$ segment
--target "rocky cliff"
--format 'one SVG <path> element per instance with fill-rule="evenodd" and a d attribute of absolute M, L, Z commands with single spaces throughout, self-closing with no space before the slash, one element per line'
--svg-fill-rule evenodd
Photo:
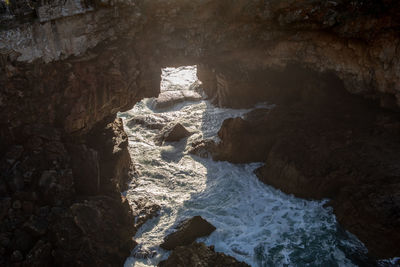
<path fill-rule="evenodd" d="M 205 1 L 181 0 L 57 1 L 31 1 L 12 0 L 0 3 L 0 147 L 3 152 L 1 179 L 2 201 L 2 236 L 1 251 L 7 263 L 27 261 L 39 246 L 50 262 L 60 259 L 54 251 L 83 256 L 109 241 L 90 232 L 90 226 L 84 216 L 98 219 L 96 229 L 102 229 L 100 218 L 116 217 L 108 206 L 115 204 L 128 219 L 130 210 L 120 204 L 120 195 L 115 193 L 122 189 L 130 162 L 119 126 L 111 125 L 117 112 L 130 109 L 140 98 L 158 95 L 161 67 L 198 64 L 200 77 L 210 98 L 219 105 L 237 107 L 249 106 L 259 101 L 277 101 L 293 92 L 288 83 L 296 84 L 297 76 L 290 66 L 298 64 L 311 73 L 329 73 L 343 84 L 335 88 L 371 99 L 384 108 L 398 110 L 400 103 L 400 50 L 399 46 L 400 6 L 396 0 L 360 1 L 273 0 Z M 60 213 L 70 217 L 69 224 L 40 235 L 32 234 L 23 225 L 30 220 L 26 214 L 32 214 L 39 219 L 45 208 L 52 210 L 57 207 L 70 211 Z M 113 246 L 118 252 L 109 250 L 103 260 L 111 265 L 120 262 L 131 246 Z M 71 230 L 70 236 L 85 234 L 88 242 L 79 246 L 82 250 L 58 242 Z M 56 196 L 48 199 L 45 193 L 33 196 L 44 185 L 60 185 L 56 187 L 69 197 Z M 20 234 L 33 240 L 31 245 L 21 248 L 17 245 Z M 135 231 L 127 223 L 120 226 L 121 232 L 131 234 Z M 25 200 L 33 205 L 30 213 L 21 208 Z M 128 244 L 127 236 L 116 233 L 123 241 L 119 244 Z M 15 221 L 14 212 L 21 212 L 21 219 Z M 381 129 L 383 124 L 376 124 L 373 129 Z M 65 197 L 68 201 L 56 204 Z M 81 259 L 82 265 L 89 262 Z M 267 151 L 256 152 L 265 155 Z"/>
<path fill-rule="evenodd" d="M 399 234 L 400 202 L 398 191 L 400 183 L 398 161 L 400 150 L 398 139 L 400 132 L 399 113 L 382 110 L 375 105 L 338 89 L 344 86 L 340 81 L 329 75 L 309 74 L 305 71 L 297 70 L 297 84 L 287 85 L 291 90 L 287 96 L 282 95 L 274 109 L 257 109 L 248 113 L 242 118 L 232 118 L 225 120 L 218 134 L 222 141 L 213 148 L 213 157 L 217 160 L 226 160 L 237 163 L 254 162 L 264 162 L 264 165 L 255 171 L 261 181 L 285 192 L 299 197 L 315 199 L 330 198 L 338 221 L 365 243 L 371 254 L 383 257 L 392 257 L 400 253 L 396 245 L 400 238 Z"/>
<path fill-rule="evenodd" d="M 151 1 L 82 2 L 73 0 L 64 2 L 37 3 L 31 16 L 22 21 L 19 12 L 12 16 L 3 10 L 4 29 L 0 31 L 2 63 L 1 81 L 4 85 L 1 92 L 1 109 L 14 112 L 2 112 L 2 123 L 10 132 L 20 124 L 39 120 L 44 123 L 54 124 L 74 133 L 87 132 L 99 121 L 131 106 L 141 97 L 156 95 L 158 90 L 160 67 L 199 63 L 199 75 L 210 97 L 214 97 L 217 104 L 228 106 L 248 106 L 259 100 L 269 100 L 282 89 L 277 89 L 289 73 L 286 66 L 297 62 L 315 72 L 331 72 L 342 80 L 347 91 L 377 100 L 384 107 L 398 109 L 400 93 L 400 68 L 398 31 L 400 24 L 398 15 L 400 7 L 397 1 L 277 1 Z M 44 96 L 51 100 L 49 104 L 39 103 L 40 107 L 34 106 Z"/>

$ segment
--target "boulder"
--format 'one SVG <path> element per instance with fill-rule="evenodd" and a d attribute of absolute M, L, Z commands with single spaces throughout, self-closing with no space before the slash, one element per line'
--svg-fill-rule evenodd
<path fill-rule="evenodd" d="M 164 127 L 161 131 L 156 137 L 155 140 L 157 145 L 162 145 L 163 142 L 176 142 L 182 139 L 191 135 L 192 133 L 190 132 L 183 126 L 179 123 L 175 123 L 177 124 L 170 124 Z"/>
<path fill-rule="evenodd" d="M 215 150 L 216 146 L 215 142 L 213 140 L 207 139 L 205 140 L 197 141 L 192 143 L 191 146 L 192 147 L 189 151 L 190 154 L 196 155 L 203 158 L 207 158 L 211 155 L 210 154 L 212 155 Z"/>
<path fill-rule="evenodd" d="M 234 258 L 219 252 L 215 252 L 213 247 L 208 247 L 203 243 L 193 243 L 188 246 L 180 246 L 174 249 L 174 250 L 167 260 L 162 261 L 157 265 L 163 267 L 170 267 L 202 266 L 223 267 L 228 266 L 243 267 L 250 266 L 243 262 L 239 262 Z"/>
<path fill-rule="evenodd" d="M 155 99 L 154 106 L 154 108 L 159 109 L 164 109 L 172 106 L 178 103 L 186 101 L 198 101 L 202 99 L 201 95 L 195 91 L 191 90 L 173 90 L 171 91 L 165 91 L 161 92 L 157 99 Z"/>
<path fill-rule="evenodd" d="M 227 119 L 223 122 L 218 134 L 221 141 L 216 147 L 212 154 L 214 160 L 226 160 L 235 163 L 245 163 L 261 161 L 265 161 L 265 152 L 269 150 L 272 143 L 270 139 L 265 138 L 266 124 L 270 110 L 262 108 L 263 109 L 257 109 L 250 112 L 242 117 L 231 118 Z"/>
<path fill-rule="evenodd" d="M 172 250 L 179 246 L 189 245 L 197 239 L 197 238 L 210 235 L 216 228 L 200 216 L 196 216 L 184 221 L 177 227 L 177 231 L 170 234 L 164 238 L 164 242 L 159 246 L 162 248 L 168 250 Z"/>
<path fill-rule="evenodd" d="M 136 229 L 139 229 L 144 223 L 153 218 L 159 215 L 159 212 L 161 208 L 161 206 L 153 202 L 149 199 L 145 197 L 141 197 L 131 196 L 132 202 L 130 203 L 135 221 L 134 225 Z"/>

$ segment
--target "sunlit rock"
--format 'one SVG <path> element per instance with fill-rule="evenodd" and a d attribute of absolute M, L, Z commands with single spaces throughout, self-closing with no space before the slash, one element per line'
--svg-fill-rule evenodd
<path fill-rule="evenodd" d="M 172 91 L 167 91 L 161 92 L 157 99 L 155 99 L 154 104 L 154 108 L 159 109 L 164 109 L 185 101 L 197 101 L 202 99 L 202 96 L 198 93 L 194 91 L 190 90 L 176 90 Z"/>
<path fill-rule="evenodd" d="M 193 133 L 189 132 L 186 128 L 179 123 L 171 123 L 163 128 L 160 132 L 156 137 L 155 140 L 156 144 L 161 145 L 165 142 L 176 142 L 193 134 Z"/>

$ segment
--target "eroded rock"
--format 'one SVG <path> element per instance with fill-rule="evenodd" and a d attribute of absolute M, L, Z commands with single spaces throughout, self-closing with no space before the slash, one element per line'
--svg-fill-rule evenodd
<path fill-rule="evenodd" d="M 210 235 L 216 228 L 200 216 L 196 216 L 192 218 L 184 221 L 178 225 L 176 232 L 174 232 L 165 237 L 163 243 L 159 246 L 168 250 L 172 250 L 177 247 L 180 246 L 188 245 L 195 241 L 197 238 Z"/>
<path fill-rule="evenodd" d="M 158 216 L 161 207 L 147 198 L 135 198 L 133 195 L 133 199 L 131 204 L 133 212 L 135 228 L 138 229 L 143 225 L 146 221 Z"/>
<path fill-rule="evenodd" d="M 195 155 L 199 156 L 203 158 L 207 158 L 211 156 L 211 155 L 215 153 L 216 145 L 216 143 L 212 140 L 203 140 L 195 142 L 194 141 L 191 145 L 192 147 L 189 151 L 189 153 Z"/>
<path fill-rule="evenodd" d="M 98 265 L 121 264 L 129 255 L 135 244 L 132 238 L 136 230 L 133 215 L 127 201 L 121 198 L 119 183 L 129 174 L 121 172 L 128 170 L 131 163 L 127 149 L 127 139 L 123 132 L 121 120 L 107 126 L 99 127 L 100 135 L 106 134 L 109 144 L 103 144 L 102 150 L 95 152 L 98 156 L 94 158 L 76 157 L 73 171 L 68 148 L 74 147 L 83 156 L 87 151 L 95 151 L 84 140 L 74 143 L 70 138 L 67 142 L 61 138 L 61 131 L 47 126 L 42 127 L 38 124 L 33 126 L 26 126 L 22 140 L 18 160 L 10 166 L 5 156 L 0 163 L 1 180 L 12 184 L 17 172 L 23 184 L 20 190 L 11 190 L 7 187 L 0 203 L 0 238 L 2 254 L 0 265 L 7 266 L 13 262 L 28 266 L 47 266 L 73 264 L 88 265 Z M 89 166 L 102 164 L 103 160 L 115 161 L 106 172 Z M 76 190 L 81 183 L 86 183 L 89 194 L 98 196 L 88 197 L 82 189 L 77 196 Z M 91 182 L 93 175 L 101 177 L 100 184 Z M 77 175 L 81 169 L 86 176 Z M 81 180 L 75 180 L 78 176 Z M 96 254 L 101 251 L 101 255 Z"/>
<path fill-rule="evenodd" d="M 175 267 L 198 266 L 221 267 L 230 266 L 245 267 L 250 265 L 243 262 L 238 261 L 232 257 L 219 252 L 215 252 L 213 247 L 208 247 L 203 243 L 193 243 L 187 246 L 180 246 L 174 249 L 172 253 L 167 260 L 161 262 L 157 265 L 163 267 Z"/>
<path fill-rule="evenodd" d="M 190 132 L 183 126 L 179 123 L 171 123 L 163 128 L 160 132 L 155 138 L 155 142 L 157 145 L 161 145 L 165 142 L 176 142 L 193 134 Z"/>
<path fill-rule="evenodd" d="M 400 148 L 397 141 L 398 133 L 391 127 L 377 127 L 377 125 L 395 125 L 399 119 L 398 114 L 377 109 L 370 103 L 366 103 L 344 92 L 340 93 L 337 87 L 322 83 L 312 86 L 308 82 L 302 90 L 301 82 L 297 82 L 298 94 L 293 90 L 290 99 L 282 99 L 275 108 L 269 111 L 254 111 L 241 118 L 227 119 L 223 124 L 219 133 L 221 140 L 214 154 L 215 159 L 237 162 L 262 161 L 266 164 L 255 171 L 262 182 L 299 197 L 317 199 L 330 198 L 339 222 L 365 243 L 372 254 L 388 257 L 400 254 L 398 249 L 394 244 L 400 239 L 398 222 L 400 202 L 393 189 L 399 187 L 400 175 L 397 160 L 400 155 Z"/>

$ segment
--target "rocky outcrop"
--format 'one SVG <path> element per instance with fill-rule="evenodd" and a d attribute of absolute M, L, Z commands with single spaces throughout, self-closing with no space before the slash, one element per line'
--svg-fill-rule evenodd
<path fill-rule="evenodd" d="M 378 100 L 383 107 L 398 109 L 398 77 L 397 73 L 399 56 L 398 48 L 398 39 L 395 33 L 400 22 L 390 14 L 398 14 L 399 10 L 398 2 L 362 1 L 354 2 L 346 1 L 322 2 L 302 0 L 302 1 L 270 1 L 264 4 L 257 1 L 242 3 L 238 2 L 225 12 L 224 23 L 230 26 L 231 31 L 221 33 L 220 43 L 224 48 L 223 58 L 213 57 L 199 68 L 199 75 L 208 94 L 220 105 L 236 107 L 249 106 L 260 100 L 270 101 L 270 95 L 275 94 L 282 81 L 295 80 L 296 76 L 286 70 L 294 61 L 318 72 L 331 71 L 343 81 L 346 89 L 350 92 Z M 232 38 L 237 37 L 234 48 L 230 47 L 234 42 L 225 43 L 224 38 Z M 235 23 L 228 19 L 236 13 L 242 19 Z"/>
<path fill-rule="evenodd" d="M 170 123 L 170 124 L 163 127 L 160 132 L 155 138 L 155 141 L 157 145 L 161 145 L 165 142 L 176 142 L 191 135 L 192 133 L 190 132 L 183 126 L 179 123 Z"/>
<path fill-rule="evenodd" d="M 250 266 L 245 263 L 239 262 L 232 257 L 219 252 L 215 252 L 213 247 L 208 247 L 203 243 L 193 243 L 188 246 L 180 246 L 174 249 L 172 253 L 167 260 L 160 262 L 158 266 L 162 267 L 175 266 L 173 267 L 196 266 L 210 266 L 217 267 L 232 266 L 243 267 Z"/>
<path fill-rule="evenodd" d="M 93 50 L 84 57 L 47 64 L 40 63 L 34 64 L 17 63 L 7 69 L 6 75 L 1 75 L 0 80 L 4 86 L 1 93 L 1 121 L 4 127 L 1 128 L 2 142 L 14 142 L 13 138 L 18 138 L 18 132 L 20 127 L 26 124 L 38 123 L 54 125 L 65 130 L 65 132 L 76 135 L 81 135 L 87 133 L 98 123 L 110 117 L 115 116 L 116 111 L 130 108 L 134 102 L 144 96 L 144 88 L 140 89 L 137 84 L 140 75 L 137 69 L 139 62 L 134 55 L 124 56 L 125 51 L 115 52 L 120 49 L 116 47 L 100 48 Z"/>
<path fill-rule="evenodd" d="M 397 140 L 400 132 L 399 114 L 379 109 L 371 103 L 367 103 L 338 88 L 339 84 L 324 77 L 318 82 L 318 75 L 299 79 L 295 88 L 291 88 L 289 98 L 281 101 L 273 110 L 263 110 L 257 109 L 247 114 L 242 118 L 236 118 L 225 120 L 218 135 L 222 139 L 214 154 L 214 159 L 238 162 L 262 161 L 266 163 L 255 172 L 262 182 L 280 189 L 285 192 L 301 197 L 314 199 L 331 198 L 331 203 L 339 222 L 364 242 L 372 254 L 392 257 L 400 253 L 395 245 L 400 239 L 399 233 L 400 203 L 396 191 L 400 184 L 400 176 L 397 159 L 400 155 L 400 148 Z"/>
<path fill-rule="evenodd" d="M 124 131 L 122 119 L 118 118 L 111 123 L 109 123 L 102 129 L 95 128 L 89 133 L 87 141 L 88 145 L 94 149 L 99 155 L 99 182 L 101 186 L 101 193 L 111 193 L 118 195 L 127 189 L 127 184 L 130 178 L 129 174 L 132 169 L 131 160 L 128 149 L 128 137 Z"/>
<path fill-rule="evenodd" d="M 191 154 L 199 156 L 203 158 L 208 158 L 212 155 L 216 156 L 216 143 L 212 140 L 207 139 L 205 140 L 196 141 L 192 143 L 191 144 L 191 148 L 188 152 Z"/>
<path fill-rule="evenodd" d="M 228 1 L 133 1 L 129 0 L 96 2 L 88 1 L 71 1 L 62 2 L 52 1 L 50 6 L 40 3 L 31 7 L 38 15 L 13 27 L 7 26 L 0 32 L 3 40 L 1 49 L 3 57 L 19 61 L 30 61 L 41 59 L 48 62 L 65 58 L 72 55 L 83 55 L 91 48 L 103 45 L 113 39 L 126 44 L 127 60 L 133 53 L 147 59 L 140 64 L 143 69 L 150 68 L 151 72 L 145 77 L 153 79 L 162 66 L 200 64 L 199 73 L 210 96 L 216 96 L 217 103 L 233 106 L 248 105 L 257 100 L 267 91 L 274 90 L 275 73 L 282 73 L 289 64 L 298 62 L 316 71 L 332 71 L 343 81 L 348 91 L 377 99 L 384 106 L 394 108 L 398 107 L 399 87 L 399 39 L 396 33 L 400 24 L 398 17 L 400 8 L 398 1 L 344 1 L 322 2 L 307 0 L 261 1 L 257 0 L 247 1 L 243 0 L 232 3 Z"/>
<path fill-rule="evenodd" d="M 197 238 L 207 236 L 211 234 L 216 228 L 200 216 L 196 216 L 184 221 L 177 226 L 177 231 L 170 234 L 164 238 L 164 242 L 159 246 L 162 248 L 168 250 L 172 250 L 179 246 L 183 246 L 188 245 L 195 241 Z"/>
<path fill-rule="evenodd" d="M 140 198 L 135 197 L 132 199 L 131 197 L 132 203 L 130 203 L 133 211 L 133 214 L 135 217 L 134 225 L 136 229 L 139 229 L 144 223 L 153 218 L 159 215 L 159 211 L 161 210 L 161 207 L 153 202 L 147 198 L 139 197 Z"/>
<path fill-rule="evenodd" d="M 211 150 L 214 160 L 227 160 L 236 163 L 244 163 L 255 162 L 263 160 L 265 156 L 265 152 L 273 144 L 262 135 L 265 133 L 266 114 L 270 111 L 267 109 L 257 109 L 245 114 L 245 118 L 238 117 L 234 118 L 230 118 L 224 121 L 218 133 L 218 135 L 221 140 L 216 149 Z"/>
<path fill-rule="evenodd" d="M 70 264 L 82 266 L 95 265 L 121 265 L 129 254 L 134 245 L 132 238 L 135 232 L 133 215 L 127 200 L 120 196 L 121 185 L 126 182 L 126 168 L 130 168 L 131 162 L 127 154 L 127 138 L 122 129 L 121 120 L 109 124 L 98 133 L 101 137 L 106 135 L 108 143 L 100 149 L 91 146 L 83 140 L 79 143 L 66 137 L 62 130 L 42 125 L 26 125 L 18 145 L 11 148 L 1 160 L 1 239 L 2 265 L 64 266 Z"/>

